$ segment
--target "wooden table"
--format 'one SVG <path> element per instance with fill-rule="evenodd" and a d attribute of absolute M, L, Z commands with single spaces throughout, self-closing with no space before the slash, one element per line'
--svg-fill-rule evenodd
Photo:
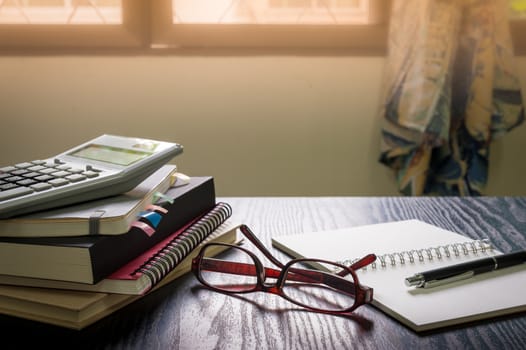
<path fill-rule="evenodd" d="M 6 316 L 0 316 L 0 324 L 2 348 L 19 348 L 33 343 L 41 347 L 69 346 L 73 349 L 85 348 L 154 349 L 348 349 L 354 348 L 375 349 L 524 349 L 526 340 L 526 313 L 446 329 L 418 335 L 370 305 L 360 307 L 352 318 L 323 315 L 302 310 L 277 296 L 259 293 L 235 297 L 212 292 L 203 287 L 189 274 L 81 331 L 75 331 Z M 270 236 L 339 228 L 414 218 L 422 220 L 450 230 L 463 233 L 473 238 L 491 238 L 499 250 L 507 251 L 526 246 L 526 198 L 518 197 L 439 198 L 377 197 L 335 197 L 305 198 L 292 197 L 288 198 L 219 198 L 233 205 L 233 220 L 249 225 L 283 262 L 288 258 L 270 246 Z"/>

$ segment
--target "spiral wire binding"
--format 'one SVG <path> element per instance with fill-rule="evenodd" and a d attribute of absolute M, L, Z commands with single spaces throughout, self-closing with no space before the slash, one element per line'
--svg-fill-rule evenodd
<path fill-rule="evenodd" d="M 422 262 L 426 259 L 430 261 L 436 259 L 441 260 L 445 255 L 448 259 L 453 256 L 458 257 L 465 255 L 483 253 L 489 250 L 493 249 L 489 239 L 479 239 L 481 240 L 476 240 L 450 244 L 434 247 L 425 248 L 377 255 L 377 260 L 370 265 L 372 269 L 376 269 L 378 266 L 378 261 L 381 268 L 386 268 L 389 264 L 390 266 L 403 265 L 407 263 L 413 264 L 417 261 Z M 345 266 L 350 266 L 360 259 L 348 259 L 338 262 Z M 367 269 L 365 266 L 363 270 Z"/>
<path fill-rule="evenodd" d="M 231 216 L 232 212 L 231 206 L 225 202 L 220 202 L 211 210 L 153 255 L 133 273 L 141 272 L 147 276 L 151 283 L 149 289 L 153 288 L 159 281 L 171 271 L 196 247 L 210 234 Z"/>

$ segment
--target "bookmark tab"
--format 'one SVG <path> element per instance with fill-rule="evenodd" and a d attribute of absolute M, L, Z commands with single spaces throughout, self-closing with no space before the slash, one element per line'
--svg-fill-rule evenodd
<path fill-rule="evenodd" d="M 164 199 L 167 202 L 171 204 L 173 204 L 174 200 L 173 198 L 164 194 L 160 192 L 155 192 L 154 197 L 154 202 L 156 202 L 160 199 Z"/>
<path fill-rule="evenodd" d="M 164 214 L 168 213 L 168 210 L 166 208 L 152 204 L 148 206 L 147 205 L 146 210 L 147 210 L 156 212 Z"/>
<path fill-rule="evenodd" d="M 91 235 L 98 235 L 100 231 L 100 220 L 104 215 L 106 213 L 105 210 L 97 210 L 91 214 L 89 218 L 88 225 L 88 234 Z"/>
<path fill-rule="evenodd" d="M 152 211 L 145 211 L 139 215 L 139 222 L 141 217 L 142 218 L 146 219 L 155 229 L 158 226 L 162 218 L 162 217 L 159 213 Z"/>
<path fill-rule="evenodd" d="M 157 231 L 152 227 L 144 222 L 140 221 L 136 221 L 131 224 L 132 227 L 135 227 L 141 230 L 150 237 Z"/>

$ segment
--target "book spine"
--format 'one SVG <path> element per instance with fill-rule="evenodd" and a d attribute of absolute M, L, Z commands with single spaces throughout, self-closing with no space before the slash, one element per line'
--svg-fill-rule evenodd
<path fill-rule="evenodd" d="M 141 266 L 131 274 L 141 273 L 147 276 L 151 283 L 149 289 L 151 289 L 170 272 L 203 241 L 215 230 L 231 216 L 232 210 L 229 204 L 220 201 L 215 207 L 186 229 L 153 255 Z"/>
<path fill-rule="evenodd" d="M 397 252 L 382 254 L 377 254 L 377 259 L 381 268 L 385 268 L 391 266 L 403 265 L 407 263 L 413 264 L 416 262 L 424 262 L 426 259 L 430 261 L 435 260 L 440 260 L 444 258 L 467 256 L 473 254 L 483 253 L 494 248 L 488 239 L 482 239 L 480 240 L 473 240 L 433 247 Z M 350 266 L 359 259 L 349 259 L 339 262 L 340 263 L 346 266 Z M 378 268 L 377 262 L 375 262 L 370 265 L 372 269 Z"/>

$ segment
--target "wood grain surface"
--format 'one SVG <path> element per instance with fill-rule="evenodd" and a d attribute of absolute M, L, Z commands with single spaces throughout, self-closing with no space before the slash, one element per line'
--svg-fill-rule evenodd
<path fill-rule="evenodd" d="M 361 306 L 352 317 L 331 316 L 305 311 L 277 296 L 261 293 L 238 296 L 227 296 L 207 290 L 190 273 L 174 282 L 139 300 L 81 331 L 75 331 L 6 316 L 0 316 L 3 349 L 27 348 L 31 343 L 43 347 L 82 349 L 332 349 L 524 349 L 526 340 L 526 314 L 522 313 L 421 334 L 417 334 L 371 306 Z M 491 238 L 497 248 L 503 251 L 526 247 L 526 198 L 520 197 L 435 198 L 381 197 L 322 197 L 316 198 L 281 197 L 277 198 L 218 198 L 233 206 L 233 220 L 247 224 L 282 261 L 288 260 L 286 256 L 270 246 L 271 236 L 324 230 L 414 218 L 475 238 Z M 250 242 L 245 247 L 252 249 Z"/>

